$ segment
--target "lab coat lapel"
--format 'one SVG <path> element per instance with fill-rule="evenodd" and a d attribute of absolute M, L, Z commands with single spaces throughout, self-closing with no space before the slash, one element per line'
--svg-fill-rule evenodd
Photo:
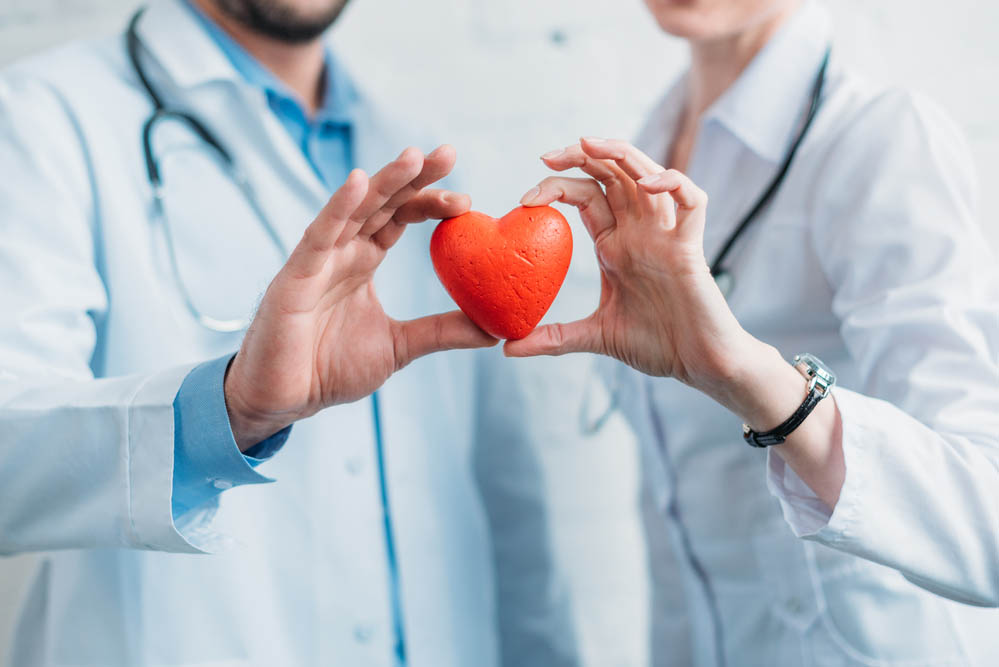
<path fill-rule="evenodd" d="M 158 0 L 147 7 L 136 28 L 144 51 L 140 56 L 148 70 L 157 74 L 157 85 L 170 86 L 173 90 L 164 90 L 168 99 L 175 99 L 168 94 L 191 88 L 213 81 L 237 81 L 240 77 L 229 61 L 201 26 L 188 7 L 182 5 L 183 0 Z"/>
<path fill-rule="evenodd" d="M 392 131 L 391 125 L 377 110 L 376 106 L 366 94 L 360 93 L 354 107 L 352 145 L 354 166 L 365 170 L 371 176 L 397 156 L 408 144 L 397 132 Z"/>
<path fill-rule="evenodd" d="M 233 126 L 240 127 L 242 135 L 258 138 L 251 150 L 258 150 L 279 179 L 293 189 L 292 194 L 309 203 L 309 208 L 318 211 L 327 199 L 330 193 L 308 163 L 304 155 L 268 107 L 265 93 L 245 82 L 226 57 L 181 0 L 161 0 L 149 6 L 138 27 L 141 41 L 153 61 L 147 67 L 157 73 L 156 85 L 164 87 L 165 99 L 196 111 L 202 94 L 218 86 L 227 86 L 227 93 L 239 97 L 238 108 L 245 112 L 240 119 L 232 118 Z M 302 230 L 277 223 L 278 232 L 288 249 L 295 246 Z M 227 128 L 219 127 L 218 120 L 208 116 L 205 120 L 212 130 L 224 137 Z M 246 149 L 237 138 L 230 147 L 237 161 Z M 280 222 L 285 216 L 279 211 L 268 211 L 273 219 Z"/>
<path fill-rule="evenodd" d="M 255 96 L 256 106 L 253 121 L 257 123 L 261 135 L 268 137 L 264 147 L 271 155 L 269 159 L 274 169 L 281 172 L 282 179 L 297 189 L 299 195 L 314 203 L 316 213 L 340 184 L 332 184 L 329 189 L 320 179 L 309 163 L 301 149 L 268 106 L 265 94 L 261 91 L 254 91 L 260 93 Z"/>

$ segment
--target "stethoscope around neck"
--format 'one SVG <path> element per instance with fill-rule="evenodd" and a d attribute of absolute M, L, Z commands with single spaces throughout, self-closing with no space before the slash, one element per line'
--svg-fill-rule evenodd
<path fill-rule="evenodd" d="M 822 96 L 831 51 L 831 47 L 827 47 L 811 89 L 809 107 L 803 122 L 777 171 L 763 192 L 725 240 L 709 267 L 716 284 L 727 300 L 735 288 L 735 280 L 732 272 L 725 267 L 725 261 L 735 245 L 773 199 L 785 179 L 794 158 L 816 116 L 822 100 Z M 607 407 L 593 419 L 589 415 L 592 398 L 592 376 L 585 384 L 580 413 L 580 430 L 585 435 L 591 435 L 601 430 L 618 407 L 619 383 L 619 375 L 615 373 L 615 379 L 611 388 Z"/>
<path fill-rule="evenodd" d="M 153 145 L 153 135 L 156 128 L 162 121 L 171 120 L 184 124 L 200 138 L 204 144 L 212 149 L 229 178 L 240 191 L 255 216 L 282 258 L 288 258 L 288 251 L 260 204 L 250 182 L 237 165 L 231 153 L 216 135 L 192 114 L 164 103 L 163 99 L 151 82 L 141 62 L 139 53 L 141 45 L 137 30 L 138 23 L 145 10 L 141 8 L 132 16 L 125 34 L 127 55 L 133 69 L 154 107 L 152 113 L 143 124 L 141 136 L 147 177 L 151 186 L 153 195 L 153 215 L 163 229 L 170 269 L 185 306 L 194 319 L 204 328 L 219 333 L 232 333 L 247 329 L 250 317 L 231 319 L 217 318 L 204 313 L 196 306 L 192 295 L 184 282 L 179 266 L 175 244 L 166 211 L 162 172 Z"/>

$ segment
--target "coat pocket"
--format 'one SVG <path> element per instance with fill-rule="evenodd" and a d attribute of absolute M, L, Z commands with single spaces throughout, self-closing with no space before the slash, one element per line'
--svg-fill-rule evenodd
<path fill-rule="evenodd" d="M 769 611 L 780 622 L 801 633 L 806 633 L 817 621 L 822 611 L 822 601 L 816 594 L 813 584 L 812 569 L 806 544 L 796 538 L 788 530 L 775 534 L 756 536 L 753 541 L 755 554 L 768 594 Z"/>
<path fill-rule="evenodd" d="M 794 537 L 788 531 L 787 535 L 758 537 L 753 542 L 767 586 L 770 615 L 785 628 L 788 646 L 783 654 L 790 655 L 790 644 L 798 643 L 800 655 L 799 664 L 821 667 L 872 666 L 939 667 L 969 664 L 945 605 L 933 595 L 919 589 L 889 568 Z"/>
<path fill-rule="evenodd" d="M 812 553 L 814 587 L 823 609 L 819 629 L 824 638 L 844 656 L 859 665 L 905 665 L 909 667 L 928 667 L 968 665 L 970 661 L 963 648 L 960 636 L 945 602 L 934 595 L 915 586 L 895 570 L 820 545 L 808 543 L 807 547 Z"/>

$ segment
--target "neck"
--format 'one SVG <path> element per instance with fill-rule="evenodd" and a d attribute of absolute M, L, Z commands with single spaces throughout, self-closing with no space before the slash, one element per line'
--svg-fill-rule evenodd
<path fill-rule="evenodd" d="M 320 107 L 324 91 L 323 84 L 324 54 L 322 42 L 318 39 L 299 44 L 291 44 L 265 36 L 248 28 L 219 9 L 212 0 L 192 0 L 199 8 L 259 62 L 298 95 L 308 112 L 312 114 Z"/>
<path fill-rule="evenodd" d="M 719 38 L 690 42 L 691 64 L 688 82 L 688 96 L 685 112 L 688 120 L 697 120 L 735 81 L 745 68 L 778 30 L 794 13 L 800 4 L 800 0 L 792 0 L 778 6 L 775 10 L 741 31 Z"/>

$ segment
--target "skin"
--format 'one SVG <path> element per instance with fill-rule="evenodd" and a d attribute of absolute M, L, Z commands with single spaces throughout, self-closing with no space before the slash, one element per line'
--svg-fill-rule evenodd
<path fill-rule="evenodd" d="M 533 207 L 559 201 L 576 206 L 593 241 L 601 272 L 601 294 L 596 312 L 581 321 L 540 327 L 524 339 L 504 344 L 508 356 L 558 355 L 573 352 L 604 353 L 652 376 L 672 377 L 705 393 L 758 431 L 770 430 L 789 417 L 805 398 L 807 381 L 771 346 L 747 333 L 733 315 L 710 273 L 702 245 L 708 198 L 681 170 L 665 168 L 627 142 L 584 137 L 580 143 L 542 156 L 546 165 L 557 172 L 579 169 L 590 178 L 549 177 L 525 195 L 520 203 Z M 660 26 L 689 40 L 692 62 L 685 113 L 691 120 L 682 125 L 671 152 L 671 163 L 685 166 L 702 113 L 732 82 L 793 11 L 795 2 L 720 0 L 682 2 L 646 0 Z M 773 448 L 830 509 L 835 507 L 845 478 L 841 419 L 834 399 L 825 399 L 783 444 Z"/>
<path fill-rule="evenodd" d="M 468 196 L 426 188 L 452 171 L 456 156 L 451 146 L 441 146 L 427 155 L 411 147 L 373 176 L 355 169 L 306 230 L 289 259 L 269 285 L 243 341 L 226 374 L 224 391 L 232 432 L 242 452 L 290 424 L 331 406 L 358 400 L 377 390 L 392 374 L 420 356 L 443 350 L 489 346 L 497 343 L 458 311 L 399 322 L 385 315 L 373 285 L 375 271 L 408 224 L 459 215 L 470 209 Z M 196 0 L 201 8 L 261 62 L 315 108 L 321 103 L 323 52 L 319 39 L 291 42 L 258 31 L 222 9 L 222 2 L 231 5 L 238 0 Z M 305 15 L 342 4 L 344 0 L 243 0 L 247 2 L 278 2 Z"/>

